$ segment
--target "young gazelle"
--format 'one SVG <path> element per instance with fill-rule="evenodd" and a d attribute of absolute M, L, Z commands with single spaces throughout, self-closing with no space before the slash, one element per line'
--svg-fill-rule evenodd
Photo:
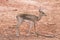
<path fill-rule="evenodd" d="M 17 28 L 16 35 L 19 36 L 19 28 L 18 30 L 19 26 L 23 23 L 22 22 L 26 20 L 26 21 L 30 22 L 30 27 L 28 33 L 29 35 L 30 33 L 30 31 L 33 26 L 36 34 L 36 32 L 35 23 L 41 19 L 43 17 L 41 16 L 46 16 L 46 15 L 43 11 L 39 9 L 39 16 L 37 16 L 29 14 L 21 14 L 16 16 L 18 22 L 16 28 Z"/>

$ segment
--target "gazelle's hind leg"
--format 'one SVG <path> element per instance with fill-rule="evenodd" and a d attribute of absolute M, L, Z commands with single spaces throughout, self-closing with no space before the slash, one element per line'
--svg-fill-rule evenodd
<path fill-rule="evenodd" d="M 19 27 L 22 23 L 23 22 L 23 18 L 17 17 L 17 21 L 16 30 L 16 36 L 19 36 Z"/>

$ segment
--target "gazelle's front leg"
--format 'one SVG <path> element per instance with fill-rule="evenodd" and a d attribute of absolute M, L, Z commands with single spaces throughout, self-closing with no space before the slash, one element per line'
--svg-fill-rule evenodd
<path fill-rule="evenodd" d="M 29 36 L 31 32 L 30 32 L 33 26 L 34 26 L 34 22 L 33 22 L 29 20 L 23 20 L 29 23 L 29 28 L 27 36 Z"/>
<path fill-rule="evenodd" d="M 16 36 L 19 36 L 19 27 L 22 23 L 23 22 L 23 18 L 17 17 L 17 21 L 16 30 Z"/>
<path fill-rule="evenodd" d="M 27 36 L 29 36 L 31 32 L 32 27 L 34 27 L 35 23 L 31 21 L 29 21 L 29 30 Z"/>
<path fill-rule="evenodd" d="M 29 34 L 33 26 L 34 28 L 34 32 L 33 35 L 34 33 L 37 37 L 38 36 L 37 33 L 38 34 L 36 30 L 36 28 L 35 23 L 37 22 L 34 21 L 30 22 L 30 25 Z"/>

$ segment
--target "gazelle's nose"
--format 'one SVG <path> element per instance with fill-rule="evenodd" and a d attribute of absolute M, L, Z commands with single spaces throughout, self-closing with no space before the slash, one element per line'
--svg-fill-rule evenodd
<path fill-rule="evenodd" d="M 44 16 L 47 16 L 45 13 Z"/>
<path fill-rule="evenodd" d="M 44 13 L 43 11 L 41 12 L 43 16 L 47 16 L 46 13 Z"/>

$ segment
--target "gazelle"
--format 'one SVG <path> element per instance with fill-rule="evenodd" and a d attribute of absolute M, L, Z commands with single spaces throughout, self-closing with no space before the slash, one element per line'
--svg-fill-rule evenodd
<path fill-rule="evenodd" d="M 17 31 L 16 30 L 16 35 L 19 36 L 19 28 L 18 30 L 19 26 L 23 23 L 22 22 L 26 20 L 26 21 L 30 22 L 30 27 L 28 33 L 29 35 L 30 33 L 30 31 L 33 26 L 36 34 L 36 30 L 35 23 L 40 20 L 43 16 L 47 16 L 46 15 L 43 11 L 39 9 L 39 16 L 37 16 L 29 14 L 21 14 L 16 16 L 18 22 L 16 27 Z"/>

